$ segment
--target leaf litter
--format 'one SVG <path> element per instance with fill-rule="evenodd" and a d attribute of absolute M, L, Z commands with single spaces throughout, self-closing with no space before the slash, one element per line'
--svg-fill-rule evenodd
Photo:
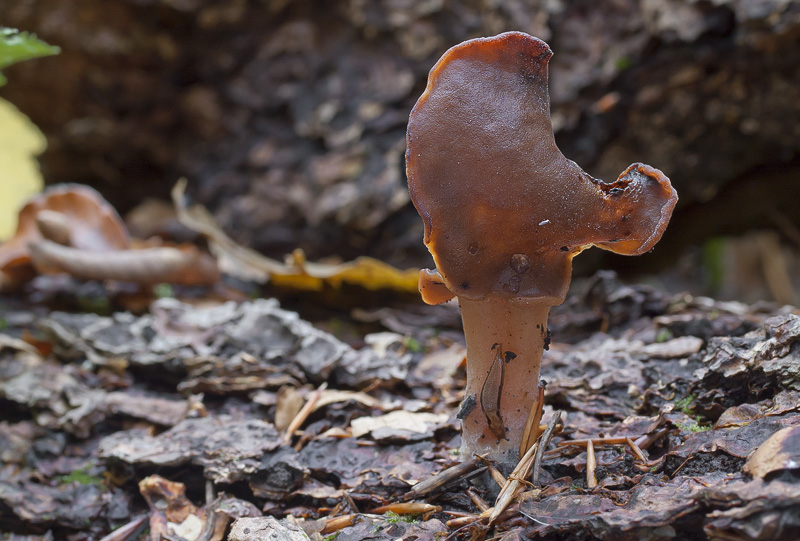
<path fill-rule="evenodd" d="M 469 477 L 486 475 L 492 464 L 459 456 L 458 411 L 464 386 L 463 354 L 450 309 L 413 318 L 417 308 L 385 308 L 373 317 L 363 310 L 357 317 L 389 322 L 387 331 L 364 335 L 355 346 L 267 300 L 196 305 L 160 298 L 143 315 L 42 312 L 39 318 L 22 317 L 12 304 L 2 304 L 4 327 L 0 340 L 0 529 L 26 539 L 257 539 L 273 532 L 286 539 L 564 539 L 792 539 L 800 529 L 800 458 L 797 451 L 800 422 L 800 316 L 789 307 L 767 309 L 686 296 L 667 296 L 645 286 L 625 286 L 602 272 L 552 312 L 553 345 L 544 357 L 542 373 L 547 382 L 543 424 L 562 413 L 549 445 L 537 454 L 538 485 L 521 476 L 506 509 L 488 520 L 494 499 L 484 483 L 470 487 Z"/>

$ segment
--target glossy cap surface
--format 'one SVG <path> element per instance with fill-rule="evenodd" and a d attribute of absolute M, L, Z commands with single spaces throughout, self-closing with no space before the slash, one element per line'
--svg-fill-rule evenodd
<path fill-rule="evenodd" d="M 661 238 L 678 198 L 668 179 L 658 169 L 634 163 L 613 183 L 599 182 L 561 154 L 555 143 L 549 114 L 548 63 L 552 53 L 547 43 L 521 32 L 509 32 L 493 37 L 467 41 L 448 50 L 431 70 L 427 87 L 409 117 L 406 163 L 411 198 L 425 223 L 425 240 L 447 289 L 461 297 L 478 300 L 490 294 L 520 297 L 551 297 L 554 305 L 562 301 L 570 281 L 572 256 L 592 245 L 630 256 L 646 252 Z"/>

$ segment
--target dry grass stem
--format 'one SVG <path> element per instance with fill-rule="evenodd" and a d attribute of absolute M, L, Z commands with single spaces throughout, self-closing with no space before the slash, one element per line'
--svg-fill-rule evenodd
<path fill-rule="evenodd" d="M 454 518 L 447 521 L 446 524 L 449 528 L 454 529 L 458 529 L 483 520 L 481 515 L 469 515 L 471 516 L 466 516 Z"/>
<path fill-rule="evenodd" d="M 644 455 L 642 451 L 636 443 L 630 438 L 625 438 L 627 439 L 627 443 L 633 453 L 637 459 L 643 463 L 647 463 L 647 459 Z"/>
<path fill-rule="evenodd" d="M 540 384 L 537 398 L 531 408 L 528 419 L 522 439 L 519 451 L 519 456 L 522 457 L 538 438 L 541 432 L 539 424 L 541 420 L 543 409 L 545 386 Z"/>
<path fill-rule="evenodd" d="M 476 506 L 481 512 L 486 511 L 490 506 L 477 494 L 473 488 L 469 488 L 466 492 L 467 494 Z"/>
<path fill-rule="evenodd" d="M 490 464 L 488 467 L 488 471 L 493 479 L 498 485 L 501 489 L 506 483 L 506 479 L 503 475 L 495 466 Z"/>
<path fill-rule="evenodd" d="M 291 422 L 284 435 L 283 443 L 288 445 L 289 444 L 294 433 L 307 419 L 320 397 L 322 393 L 327 387 L 327 382 L 323 382 L 317 390 L 313 394 Z"/>
<path fill-rule="evenodd" d="M 559 421 L 561 416 L 561 411 L 559 410 L 554 411 L 550 420 L 545 430 L 540 439 L 533 467 L 532 480 L 533 486 L 539 486 L 539 480 L 541 469 L 541 465 L 544 452 L 549 444 L 556 426 Z"/>
<path fill-rule="evenodd" d="M 530 473 L 535 455 L 539 445 L 538 441 L 532 445 L 519 461 L 513 472 L 509 476 L 499 494 L 492 510 L 489 516 L 489 525 L 493 524 L 501 514 L 506 509 L 513 499 L 520 487 L 521 483 Z"/>
<path fill-rule="evenodd" d="M 559 442 L 555 445 L 559 447 L 570 446 L 587 446 L 588 443 L 592 443 L 594 446 L 627 444 L 629 437 L 607 437 L 605 438 L 597 438 L 573 440 Z"/>
<path fill-rule="evenodd" d="M 352 498 L 349 493 L 349 492 L 344 491 L 346 492 L 343 492 L 343 497 L 348 506 L 351 511 L 355 513 L 359 513 L 360 511 L 354 500 Z"/>
<path fill-rule="evenodd" d="M 596 470 L 597 463 L 593 444 L 590 440 L 587 445 L 586 474 L 586 483 L 589 490 L 595 489 L 597 485 Z"/>

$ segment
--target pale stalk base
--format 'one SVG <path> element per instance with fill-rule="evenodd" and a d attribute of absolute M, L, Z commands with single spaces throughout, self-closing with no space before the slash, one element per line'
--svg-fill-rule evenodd
<path fill-rule="evenodd" d="M 462 421 L 462 437 L 461 456 L 466 460 L 476 454 L 485 455 L 498 463 L 500 470 L 508 474 L 519 460 L 519 448 L 531 407 L 538 396 L 538 386 L 541 358 L 547 334 L 547 319 L 551 304 L 549 299 L 509 299 L 489 297 L 479 301 L 459 299 L 467 347 L 467 382 L 465 398 L 459 417 Z M 482 393 L 489 395 L 497 389 L 501 381 L 502 387 L 498 408 L 493 406 L 488 413 L 482 405 Z M 504 435 L 501 439 L 489 426 L 492 421 L 486 419 L 498 414 L 502 421 Z M 499 348 L 503 359 L 502 379 L 497 365 L 485 386 Z"/>

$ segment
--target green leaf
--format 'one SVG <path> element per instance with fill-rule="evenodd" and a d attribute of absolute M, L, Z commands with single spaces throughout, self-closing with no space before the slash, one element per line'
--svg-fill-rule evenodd
<path fill-rule="evenodd" d="M 15 63 L 30 59 L 58 54 L 61 51 L 59 47 L 49 45 L 35 36 L 26 32 L 21 32 L 13 28 L 0 27 L 0 70 Z M 0 87 L 6 83 L 6 78 L 0 72 Z"/>

